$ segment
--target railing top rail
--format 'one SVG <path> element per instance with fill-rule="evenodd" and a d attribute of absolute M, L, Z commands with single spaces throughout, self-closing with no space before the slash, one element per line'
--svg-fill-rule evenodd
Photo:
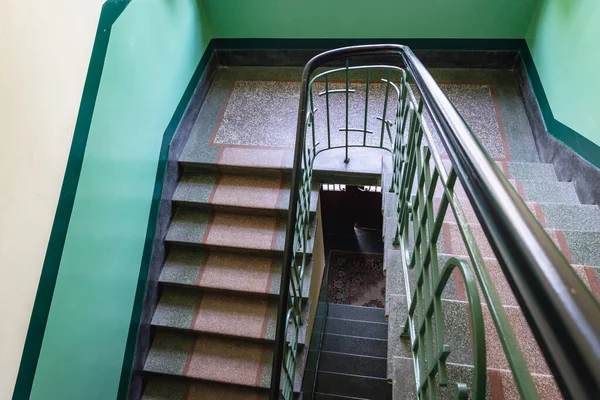
<path fill-rule="evenodd" d="M 423 102 L 439 134 L 457 175 L 463 186 L 506 277 L 522 309 L 564 396 L 573 399 L 598 398 L 600 394 L 600 313 L 598 303 L 574 272 L 567 261 L 532 215 L 523 201 L 486 152 L 465 122 L 424 66 L 408 47 L 401 45 L 384 44 L 340 48 L 319 54 L 306 63 L 302 76 L 291 190 L 287 239 L 283 265 L 290 265 L 293 235 L 289 228 L 295 225 L 296 207 L 307 120 L 308 93 L 311 76 L 316 69 L 336 60 L 364 56 L 396 56 L 401 58 L 421 94 Z"/>

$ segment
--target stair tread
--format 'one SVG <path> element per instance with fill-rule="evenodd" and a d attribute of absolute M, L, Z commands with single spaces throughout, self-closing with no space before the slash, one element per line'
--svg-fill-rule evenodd
<path fill-rule="evenodd" d="M 385 323 L 385 310 L 382 308 L 357 306 L 341 304 L 329 304 L 328 317 L 332 318 L 347 319 L 360 321 Z"/>
<path fill-rule="evenodd" d="M 552 229 L 546 228 L 545 230 L 570 263 L 584 265 L 600 265 L 600 232 L 595 232 L 560 229 Z M 442 247 L 444 253 L 462 256 L 467 256 L 466 249 L 459 232 L 458 225 L 454 222 L 444 222 L 443 230 Z M 480 225 L 478 224 L 468 224 L 475 238 L 482 256 L 492 258 L 496 258 Z"/>
<path fill-rule="evenodd" d="M 253 209 L 277 211 L 284 211 L 289 209 L 290 189 L 290 177 L 276 176 L 267 176 L 222 174 L 215 172 L 185 172 L 178 185 L 173 196 L 173 201 L 200 206 L 204 205 L 239 208 L 244 209 Z M 316 212 L 318 194 L 318 185 L 314 185 L 311 195 L 311 211 Z"/>
<path fill-rule="evenodd" d="M 211 212 L 190 207 L 179 207 L 172 222 L 166 237 L 166 241 L 220 247 L 279 251 L 283 251 L 286 226 L 285 221 L 278 217 L 270 216 L 246 215 L 222 212 Z"/>
<path fill-rule="evenodd" d="M 273 351 L 271 343 L 206 336 L 197 337 L 191 334 L 171 331 L 158 331 L 154 339 L 144 367 L 145 371 L 167 375 L 180 376 L 197 379 L 245 386 L 266 388 L 270 385 Z"/>
<path fill-rule="evenodd" d="M 393 364 L 393 388 L 394 398 L 416 398 L 414 382 L 413 358 L 398 357 L 394 357 Z M 495 385 L 495 396 L 491 396 L 490 390 L 487 391 L 486 399 L 504 398 L 509 399 L 513 399 L 520 398 L 518 391 L 510 370 L 502 369 L 488 369 L 488 386 L 491 381 L 500 383 Z M 533 381 L 543 399 L 561 399 L 562 397 L 552 375 L 532 373 Z M 473 367 L 464 365 L 447 362 L 448 377 L 450 383 L 459 382 L 465 383 L 472 388 L 473 372 Z M 437 391 L 438 399 L 449 400 L 455 399 L 454 384 L 450 384 L 445 387 L 439 387 Z M 472 398 L 472 394 L 469 394 L 469 398 Z"/>
<path fill-rule="evenodd" d="M 326 323 L 325 332 L 330 333 L 360 337 L 380 339 L 387 339 L 387 324 L 382 322 L 360 321 L 328 317 Z"/>
<path fill-rule="evenodd" d="M 387 340 L 342 335 L 329 333 L 325 333 L 323 336 L 322 351 L 326 351 L 349 354 L 352 355 L 361 355 L 377 357 L 386 357 L 388 344 Z"/>
<path fill-rule="evenodd" d="M 333 372 L 319 371 L 317 375 L 317 380 L 315 388 L 315 392 L 326 394 L 331 394 L 359 398 L 383 400 L 392 398 L 392 387 L 388 384 L 387 379 L 381 378 L 359 376 Z"/>
<path fill-rule="evenodd" d="M 189 400 L 217 399 L 218 398 L 236 400 L 268 400 L 268 393 L 263 390 L 254 388 L 210 382 L 194 381 L 165 377 L 153 376 L 149 380 L 144 392 L 142 400 L 180 400 L 184 399 Z"/>
<path fill-rule="evenodd" d="M 319 365 L 319 371 L 335 372 L 360 376 L 374 377 L 386 379 L 387 358 L 340 353 L 323 350 L 320 354 Z"/>
<path fill-rule="evenodd" d="M 539 222 L 549 228 L 558 229 L 569 229 L 589 231 L 600 231 L 600 208 L 595 205 L 553 202 L 543 201 L 537 202 L 529 201 L 525 201 L 526 205 Z M 461 198 L 460 205 L 467 222 L 472 223 L 479 223 L 475 212 L 469 201 Z M 437 196 L 433 198 L 435 209 L 437 213 L 442 197 Z M 449 211 L 445 217 L 446 222 L 454 220 L 453 214 Z"/>
<path fill-rule="evenodd" d="M 522 197 L 524 194 L 524 200 L 538 202 L 542 202 L 548 199 L 552 199 L 554 202 L 558 202 L 572 204 L 581 204 L 573 185 L 571 182 L 527 180 L 518 180 L 516 183 L 517 190 L 521 186 L 523 190 Z"/>
<path fill-rule="evenodd" d="M 293 148 L 268 148 L 238 147 L 225 147 L 222 151 L 218 159 L 211 159 L 206 154 L 206 142 L 201 139 L 198 135 L 190 135 L 178 162 L 187 167 L 195 167 L 197 168 L 218 166 L 220 168 L 235 167 L 248 169 L 252 169 L 254 173 L 259 173 L 259 171 L 268 169 L 275 170 L 289 169 L 292 167 L 293 155 Z"/>
<path fill-rule="evenodd" d="M 261 294 L 279 294 L 281 274 L 281 258 L 273 256 L 268 257 L 234 253 L 211 252 L 204 249 L 196 249 L 184 247 L 175 247 L 170 251 L 158 281 L 164 283 L 193 286 L 204 288 L 228 290 Z"/>
<path fill-rule="evenodd" d="M 525 162 L 506 162 L 508 169 L 510 178 L 515 179 L 544 180 L 542 181 L 558 181 L 554 168 L 552 164 Z"/>
<path fill-rule="evenodd" d="M 254 296 L 250 297 L 238 294 L 233 294 L 221 292 L 204 292 L 171 287 L 167 287 L 163 292 L 151 323 L 157 326 L 190 330 L 207 333 L 258 339 L 274 340 L 277 314 L 277 298 L 271 298 Z"/>

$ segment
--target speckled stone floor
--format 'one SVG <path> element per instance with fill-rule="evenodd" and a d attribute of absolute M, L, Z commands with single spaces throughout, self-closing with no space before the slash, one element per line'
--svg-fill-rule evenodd
<path fill-rule="evenodd" d="M 182 163 L 212 163 L 227 165 L 285 168 L 291 167 L 298 103 L 300 68 L 274 68 L 234 67 L 220 69 L 199 114 L 181 158 Z M 502 70 L 472 70 L 432 69 L 432 74 L 493 158 L 500 161 L 538 162 L 532 135 L 522 135 L 521 129 L 528 121 L 511 72 Z M 348 125 L 350 129 L 367 129 L 371 133 L 349 132 L 348 137 L 349 144 L 381 145 L 381 122 L 377 118 L 383 114 L 385 86 L 373 78 L 370 84 L 366 123 L 364 102 L 366 89 L 364 77 L 352 76 L 350 84 Z M 321 147 L 343 145 L 345 141 L 345 93 L 336 93 L 329 95 L 330 118 L 328 139 L 325 96 L 319 95 L 324 89 L 323 83 L 316 83 L 313 89 L 313 105 L 315 109 L 314 137 Z M 334 75 L 329 84 L 329 90 L 345 89 L 344 75 L 339 75 L 337 80 Z M 432 129 L 440 154 L 446 154 L 436 132 Z M 389 146 L 389 136 L 384 132 L 382 145 Z M 392 120 L 393 110 L 387 110 L 385 119 Z M 310 127 L 307 140 L 312 141 L 312 127 Z M 363 149 L 352 149 L 353 153 Z"/>

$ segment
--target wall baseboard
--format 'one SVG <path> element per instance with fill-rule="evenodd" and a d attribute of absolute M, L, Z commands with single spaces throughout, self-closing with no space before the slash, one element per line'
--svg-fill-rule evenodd
<path fill-rule="evenodd" d="M 550 111 L 548 102 L 530 57 L 528 62 L 527 54 L 518 58 L 514 68 L 516 79 L 532 129 L 536 145 L 541 162 L 553 164 L 556 173 L 559 180 L 573 183 L 580 201 L 585 204 L 593 204 L 600 205 L 600 158 L 600 148 L 579 134 L 555 120 Z M 585 148 L 585 152 L 578 152 L 569 145 L 572 140 Z M 569 135 L 569 142 L 564 142 L 559 139 Z M 557 128 L 561 136 L 555 136 Z"/>
<path fill-rule="evenodd" d="M 142 397 L 143 383 L 141 372 L 152 342 L 151 331 L 151 320 L 158 302 L 158 281 L 168 250 L 164 240 L 174 213 L 171 200 L 181 176 L 178 161 L 219 67 L 217 57 L 211 44 L 209 44 L 194 73 L 183 95 L 163 136 L 163 140 L 157 172 L 151 209 L 149 217 L 147 234 L 140 269 L 140 276 L 138 283 L 119 387 L 118 399 L 137 399 Z"/>

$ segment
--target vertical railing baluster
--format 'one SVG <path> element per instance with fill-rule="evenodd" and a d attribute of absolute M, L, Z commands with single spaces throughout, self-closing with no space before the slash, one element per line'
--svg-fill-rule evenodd
<path fill-rule="evenodd" d="M 348 149 L 349 122 L 349 61 L 350 60 L 346 59 L 346 107 L 345 130 L 345 134 L 346 132 L 345 139 L 345 158 L 344 162 L 347 163 L 349 162 Z"/>
<path fill-rule="evenodd" d="M 309 86 L 310 96 L 310 118 L 312 130 L 312 139 L 313 149 L 316 149 L 315 128 L 314 109 L 313 100 L 313 96 L 312 85 Z"/>
<path fill-rule="evenodd" d="M 380 147 L 383 147 L 384 134 L 386 121 L 387 106 L 388 102 L 389 89 L 390 85 L 391 74 L 388 70 L 388 79 L 386 83 L 386 89 L 385 93 L 384 106 L 382 118 L 381 136 L 380 139 Z"/>
<path fill-rule="evenodd" d="M 330 124 L 330 117 L 329 96 L 328 79 L 328 75 L 325 75 L 325 86 L 326 106 L 327 130 L 328 148 L 331 148 L 331 143 Z"/>
<path fill-rule="evenodd" d="M 364 133 L 363 142 L 363 146 L 366 146 L 367 129 L 368 107 L 369 87 L 370 75 L 370 71 L 368 68 L 366 71 L 366 82 L 365 103 L 364 124 L 364 129 L 363 135 Z"/>

